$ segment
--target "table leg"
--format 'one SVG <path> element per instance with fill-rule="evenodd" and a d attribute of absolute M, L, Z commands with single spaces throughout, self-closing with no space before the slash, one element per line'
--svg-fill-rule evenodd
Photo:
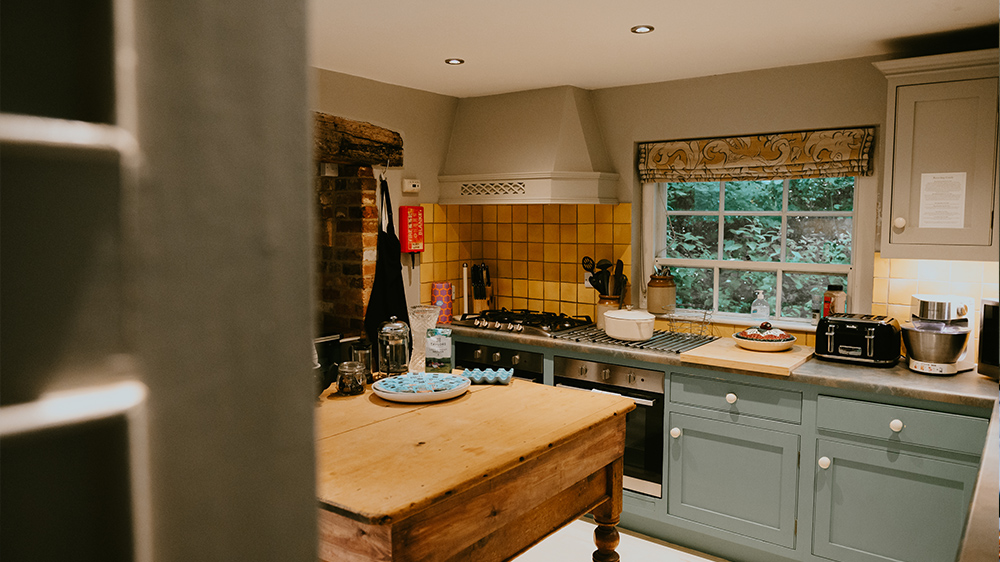
<path fill-rule="evenodd" d="M 609 499 L 596 507 L 592 512 L 596 525 L 594 539 L 597 549 L 592 555 L 593 562 L 618 562 L 620 557 L 615 550 L 620 543 L 620 536 L 616 526 L 618 524 L 623 505 L 622 488 L 623 466 L 623 458 L 619 458 L 606 467 Z"/>

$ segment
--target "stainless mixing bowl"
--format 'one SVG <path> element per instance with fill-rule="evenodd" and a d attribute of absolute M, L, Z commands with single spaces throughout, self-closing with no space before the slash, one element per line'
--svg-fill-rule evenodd
<path fill-rule="evenodd" d="M 965 350 L 970 336 L 970 329 L 966 327 L 949 326 L 945 327 L 917 327 L 910 323 L 906 323 L 901 326 L 902 339 L 909 357 L 919 361 L 943 364 L 952 364 L 957 362 Z"/>

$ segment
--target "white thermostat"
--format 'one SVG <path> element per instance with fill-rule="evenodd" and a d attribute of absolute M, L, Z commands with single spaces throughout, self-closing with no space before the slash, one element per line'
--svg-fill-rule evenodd
<path fill-rule="evenodd" d="M 404 179 L 402 186 L 402 193 L 415 193 L 419 192 L 420 188 L 420 181 L 416 179 Z"/>

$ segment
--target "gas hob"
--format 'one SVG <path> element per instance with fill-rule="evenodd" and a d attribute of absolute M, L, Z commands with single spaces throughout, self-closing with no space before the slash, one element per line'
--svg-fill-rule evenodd
<path fill-rule="evenodd" d="M 529 310 L 514 310 L 501 309 L 497 310 L 485 310 L 478 313 L 466 314 L 459 320 L 452 322 L 457 325 L 478 328 L 483 330 L 550 336 L 566 330 L 594 325 L 589 316 L 571 316 L 548 312 L 541 312 Z"/>

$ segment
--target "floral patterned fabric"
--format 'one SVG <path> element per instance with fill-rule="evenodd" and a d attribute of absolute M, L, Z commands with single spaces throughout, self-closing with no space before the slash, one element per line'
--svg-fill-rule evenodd
<path fill-rule="evenodd" d="M 874 127 L 827 130 L 708 139 L 639 143 L 638 169 L 641 182 L 744 180 L 872 175 L 871 155 L 874 138 Z"/>

